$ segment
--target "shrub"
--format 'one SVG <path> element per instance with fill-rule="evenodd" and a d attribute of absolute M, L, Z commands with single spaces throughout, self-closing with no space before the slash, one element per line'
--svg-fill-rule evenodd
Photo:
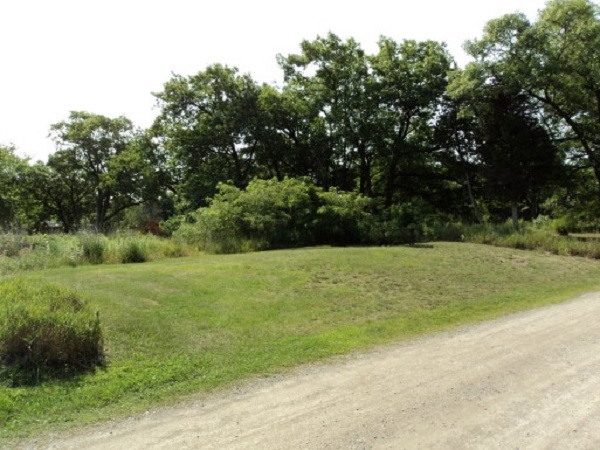
<path fill-rule="evenodd" d="M 176 258 L 180 257 L 185 256 L 185 249 L 182 243 L 178 241 L 174 240 L 169 240 L 163 247 L 163 253 L 165 257 L 170 258 Z"/>
<path fill-rule="evenodd" d="M 147 250 L 143 243 L 136 239 L 127 239 L 121 246 L 121 263 L 142 263 L 148 260 Z"/>
<path fill-rule="evenodd" d="M 79 236 L 81 244 L 83 250 L 83 254 L 91 264 L 101 264 L 104 262 L 104 258 L 106 247 L 106 239 L 103 235 L 95 234 L 83 234 Z"/>
<path fill-rule="evenodd" d="M 208 207 L 200 208 L 195 214 L 196 223 L 184 223 L 172 236 L 186 243 L 197 245 L 199 249 L 213 253 L 230 253 L 288 247 L 297 247 L 316 244 L 345 245 L 358 244 L 367 242 L 372 223 L 371 216 L 365 212 L 369 201 L 360 195 L 334 190 L 327 192 L 306 180 L 287 178 L 283 180 L 253 180 L 244 191 L 227 184 L 220 184 L 217 193 Z"/>
<path fill-rule="evenodd" d="M 552 227 L 558 234 L 562 236 L 566 236 L 577 227 L 573 218 L 569 216 L 565 216 L 560 218 L 556 219 L 552 222 Z"/>
<path fill-rule="evenodd" d="M 327 192 L 318 192 L 319 205 L 314 223 L 314 238 L 317 244 L 342 245 L 361 244 L 369 242 L 369 234 L 373 224 L 373 217 L 365 211 L 369 205 L 369 201 L 366 197 L 333 189 Z"/>
<path fill-rule="evenodd" d="M 424 235 L 427 240 L 453 242 L 459 242 L 464 240 L 464 228 L 462 224 L 458 223 L 434 221 L 433 223 L 425 227 Z"/>
<path fill-rule="evenodd" d="M 69 376 L 92 369 L 104 362 L 101 327 L 98 315 L 92 313 L 76 292 L 68 288 L 46 283 L 34 284 L 19 280 L 7 280 L 0 283 L 0 377 L 13 386 L 36 384 L 45 379 Z"/>
<path fill-rule="evenodd" d="M 19 256 L 21 250 L 22 244 L 22 238 L 18 235 L 6 234 L 0 237 L 0 254 L 3 254 L 8 257 L 12 257 Z"/>

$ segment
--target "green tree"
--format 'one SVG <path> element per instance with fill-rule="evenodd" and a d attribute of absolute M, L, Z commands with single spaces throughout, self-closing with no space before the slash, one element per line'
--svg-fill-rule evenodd
<path fill-rule="evenodd" d="M 351 39 L 344 41 L 334 34 L 330 33 L 325 37 L 319 37 L 313 41 L 303 41 L 301 45 L 301 53 L 278 58 L 289 90 L 303 95 L 310 103 L 311 122 L 315 131 L 320 130 L 323 138 L 320 146 L 312 145 L 315 160 L 319 163 L 317 167 L 317 181 L 326 188 L 332 185 L 348 190 L 355 189 L 355 179 L 358 178 L 358 187 L 360 192 L 368 195 L 372 194 L 372 174 L 371 170 L 373 153 L 372 131 L 377 104 L 370 91 L 371 81 L 367 57 L 357 42 Z"/>
<path fill-rule="evenodd" d="M 477 151 L 481 158 L 481 172 L 487 186 L 494 198 L 510 203 L 513 226 L 515 230 L 519 230 L 518 204 L 528 199 L 534 206 L 538 203 L 530 200 L 538 198 L 540 192 L 547 186 L 556 182 L 559 165 L 559 155 L 548 134 L 536 119 L 532 111 L 528 109 L 525 97 L 507 94 L 500 89 L 494 89 L 492 96 L 479 109 L 477 135 L 478 144 Z"/>
<path fill-rule="evenodd" d="M 175 76 L 165 84 L 163 91 L 155 93 L 161 112 L 153 127 L 154 133 L 162 139 L 161 145 L 169 159 L 168 164 L 173 173 L 173 178 L 178 181 L 180 194 L 188 208 L 194 209 L 206 203 L 206 198 L 214 194 L 217 183 L 232 180 L 236 186 L 243 187 L 251 178 L 255 169 L 254 159 L 257 146 L 255 135 L 257 112 L 258 87 L 249 75 L 238 75 L 237 69 L 216 64 L 190 77 Z"/>
<path fill-rule="evenodd" d="M 152 171 L 149 167 L 150 162 L 144 151 L 149 148 L 138 143 L 133 125 L 126 117 L 111 118 L 86 112 L 72 112 L 68 120 L 52 125 L 51 134 L 58 148 L 49 165 L 59 176 L 68 179 L 71 186 L 78 185 L 72 201 L 84 201 L 83 193 L 87 185 L 93 189 L 93 211 L 91 215 L 96 230 L 104 231 L 107 223 L 125 209 L 141 204 L 146 200 L 145 192 L 154 180 Z"/>
<path fill-rule="evenodd" d="M 26 191 L 24 184 L 28 170 L 28 160 L 15 154 L 15 150 L 14 146 L 0 145 L 0 227 L 5 229 L 14 228 L 20 228 L 28 225 L 22 222 L 27 211 L 26 204 L 24 204 Z"/>
<path fill-rule="evenodd" d="M 35 166 L 36 172 L 34 189 L 42 201 L 46 218 L 55 218 L 63 224 L 63 230 L 68 233 L 72 232 L 78 229 L 84 219 L 91 217 L 94 208 L 95 186 L 94 181 L 88 174 L 75 152 L 58 152 L 49 156 L 48 164 Z"/>
<path fill-rule="evenodd" d="M 399 43 L 383 36 L 379 42 L 379 52 L 371 58 L 375 94 L 378 99 L 377 126 L 375 135 L 377 139 L 375 144 L 378 149 L 377 170 L 380 174 L 376 181 L 384 198 L 386 208 L 394 203 L 394 194 L 399 191 L 418 196 L 425 194 L 439 176 L 436 172 L 436 158 L 434 154 L 439 149 L 433 140 L 433 123 L 448 82 L 451 59 L 443 44 L 431 41 L 418 42 L 409 40 Z"/>
<path fill-rule="evenodd" d="M 439 155 L 440 164 L 446 170 L 448 177 L 460 188 L 446 191 L 447 198 L 451 192 L 455 195 L 447 199 L 450 211 L 456 216 L 469 222 L 474 220 L 483 224 L 483 212 L 480 203 L 481 194 L 480 157 L 478 157 L 476 132 L 477 128 L 476 118 L 474 114 L 465 114 L 464 110 L 469 104 L 467 100 L 459 100 L 446 95 L 440 105 L 440 110 L 435 129 L 434 141 L 443 148 Z"/>
<path fill-rule="evenodd" d="M 476 60 L 466 69 L 473 73 L 478 72 L 480 77 L 472 77 L 473 81 L 482 76 L 494 77 L 512 90 L 522 91 L 543 108 L 544 123 L 556 141 L 560 141 L 569 161 L 591 168 L 600 184 L 600 64 L 600 7 L 589 0 L 551 0 L 540 13 L 537 22 L 531 23 L 521 14 L 511 14 L 491 21 L 487 24 L 482 38 L 468 43 L 466 49 Z"/>
<path fill-rule="evenodd" d="M 320 178 L 319 174 L 328 173 L 323 168 L 328 166 L 328 162 L 323 163 L 319 156 L 319 151 L 325 138 L 320 125 L 321 120 L 316 119 L 318 112 L 313 101 L 301 91 L 291 86 L 287 85 L 281 90 L 269 85 L 262 85 L 258 100 L 258 124 L 255 135 L 257 144 L 255 162 L 257 166 L 257 176 L 267 179 L 275 177 L 280 181 L 287 177 L 300 177 L 307 176 L 316 180 Z"/>

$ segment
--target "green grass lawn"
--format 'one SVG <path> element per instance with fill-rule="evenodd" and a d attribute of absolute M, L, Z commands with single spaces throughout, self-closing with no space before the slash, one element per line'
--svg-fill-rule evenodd
<path fill-rule="evenodd" d="M 108 367 L 70 381 L 50 382 L 36 387 L 14 388 L 0 387 L 0 443 L 50 430 L 63 429 L 135 413 L 197 393 L 226 387 L 235 381 L 278 373 L 296 365 L 429 332 L 495 317 L 502 314 L 562 300 L 600 287 L 600 262 L 591 259 L 562 257 L 472 244 L 435 243 L 431 248 L 320 248 L 231 255 L 206 255 L 133 265 L 77 266 L 21 274 L 32 282 L 41 279 L 74 285 L 99 313 L 104 326 L 109 362 Z"/>

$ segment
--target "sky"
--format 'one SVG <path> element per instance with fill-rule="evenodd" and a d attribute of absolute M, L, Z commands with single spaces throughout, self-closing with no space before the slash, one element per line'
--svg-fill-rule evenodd
<path fill-rule="evenodd" d="M 291 3 L 281 0 L 220 0 L 208 2 L 195 0 L 0 0 L 0 144 L 14 144 L 18 155 L 44 161 L 56 148 L 48 136 L 50 125 L 67 119 L 70 111 L 86 111 L 111 117 L 125 116 L 141 127 L 148 127 L 159 113 L 152 92 L 159 92 L 173 74 L 192 75 L 215 63 L 236 67 L 243 73 L 250 73 L 258 83 L 281 83 L 281 72 L 276 62 L 276 55 L 298 53 L 302 40 L 312 40 L 331 31 L 344 39 L 352 37 L 369 53 L 375 53 L 377 40 L 383 35 L 398 41 L 407 39 L 443 41 L 460 66 L 469 62 L 461 47 L 466 40 L 480 37 L 487 21 L 518 10 L 534 21 L 546 0 L 304 0 Z"/>

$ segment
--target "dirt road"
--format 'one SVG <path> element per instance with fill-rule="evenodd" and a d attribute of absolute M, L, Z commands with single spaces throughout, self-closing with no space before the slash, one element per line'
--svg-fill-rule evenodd
<path fill-rule="evenodd" d="M 55 449 L 447 449 L 600 449 L 600 294 L 590 294 L 569 302 L 398 345 L 330 364 L 303 369 L 292 375 L 257 382 L 234 392 L 200 400 L 196 404 L 149 413 L 143 417 L 103 426 L 85 433 L 53 440 L 37 447 Z"/>

